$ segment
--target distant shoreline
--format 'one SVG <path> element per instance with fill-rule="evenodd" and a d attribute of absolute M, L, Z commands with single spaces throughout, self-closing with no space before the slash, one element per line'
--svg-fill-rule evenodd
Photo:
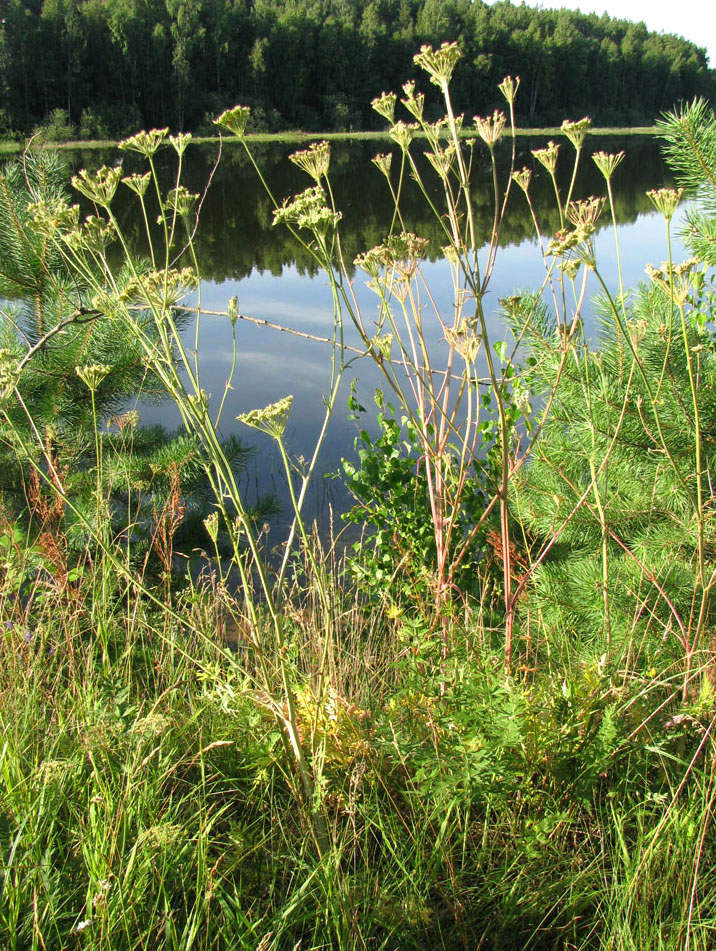
<path fill-rule="evenodd" d="M 320 139 L 334 141 L 342 141 L 380 139 L 390 140 L 389 134 L 384 131 L 336 132 L 314 132 L 295 131 L 291 132 L 246 134 L 247 140 L 257 142 L 298 143 Z M 46 149 L 70 150 L 77 149 L 104 149 L 117 148 L 119 140 L 68 140 L 56 142 L 37 142 L 34 147 Z M 600 127 L 590 129 L 589 136 L 615 136 L 656 135 L 657 126 L 638 126 L 636 127 Z M 516 137 L 545 136 L 559 136 L 563 134 L 560 127 L 517 128 Z M 0 155 L 21 153 L 28 144 L 11 140 L 0 140 Z M 207 144 L 220 141 L 218 136 L 197 136 L 191 138 L 195 144 Z M 464 138 L 478 138 L 478 133 L 473 130 L 464 130 L 462 134 Z M 415 138 L 425 138 L 424 134 L 418 132 Z"/>

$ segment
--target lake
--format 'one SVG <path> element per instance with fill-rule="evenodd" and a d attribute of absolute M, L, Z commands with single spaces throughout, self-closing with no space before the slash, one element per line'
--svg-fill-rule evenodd
<path fill-rule="evenodd" d="M 284 227 L 272 228 L 272 205 L 240 145 L 231 142 L 225 146 L 204 201 L 195 244 L 202 273 L 201 304 L 207 311 L 225 311 L 230 298 L 237 295 L 240 313 L 320 337 L 332 337 L 333 319 L 329 282 Z M 293 393 L 294 401 L 287 431 L 287 443 L 293 456 L 309 456 L 322 419 L 323 401 L 330 382 L 330 348 L 326 344 L 238 321 L 238 367 L 222 421 L 223 433 L 235 432 L 257 447 L 247 484 L 248 494 L 271 490 L 286 504 L 286 482 L 272 441 L 234 422 L 236 415 Z M 645 194 L 648 189 L 672 183 L 654 139 L 644 137 L 614 138 L 588 138 L 576 197 L 605 194 L 604 180 L 589 157 L 592 151 L 625 151 L 627 156 L 614 175 L 624 285 L 631 288 L 643 280 L 646 263 L 659 264 L 666 256 L 665 225 Z M 342 211 L 341 233 L 347 260 L 381 242 L 390 228 L 392 207 L 385 180 L 369 160 L 378 152 L 391 151 L 392 142 L 382 139 L 332 144 L 331 181 L 337 205 Z M 517 292 L 540 287 L 545 270 L 523 194 L 513 188 L 487 304 L 493 341 L 506 336 L 498 315 L 498 300 Z M 356 379 L 359 399 L 371 411 L 374 388 L 381 385 L 381 374 L 369 358 L 355 361 L 345 373 L 344 391 L 328 430 L 321 467 L 324 474 L 339 470 L 341 457 L 353 457 L 358 424 L 348 419 L 347 402 L 351 380 Z M 404 209 L 408 228 L 431 239 L 429 258 L 422 269 L 439 308 L 449 312 L 452 290 L 449 267 L 441 258 L 439 229 L 414 185 L 406 191 Z M 232 360 L 232 331 L 227 317 L 203 316 L 198 333 L 202 385 L 218 407 Z M 272 191 L 279 200 L 307 187 L 311 181 L 287 159 L 299 145 L 259 144 L 252 149 Z M 548 237 L 560 228 L 550 180 L 529 152 L 546 144 L 546 139 L 518 138 L 517 168 L 527 165 L 533 169 L 532 199 L 544 234 Z M 487 245 L 492 225 L 492 187 L 488 154 L 480 142 L 474 149 L 473 188 L 480 242 Z M 185 156 L 185 183 L 191 191 L 202 192 L 217 159 L 217 146 L 190 146 Z M 350 500 L 337 481 L 317 479 L 309 511 L 324 521 L 331 506 L 344 511 Z M 605 214 L 596 239 L 597 259 L 611 289 L 618 288 L 614 236 Z M 126 189 L 119 189 L 116 212 L 134 244 L 139 248 L 143 229 Z M 143 422 L 179 426 L 179 415 L 168 405 L 140 405 Z M 365 289 L 364 273 L 353 275 L 358 297 L 367 319 L 377 312 L 377 297 Z M 73 155 L 71 164 L 93 166 L 118 160 L 117 156 L 92 153 Z M 560 157 L 563 195 L 568 186 L 573 150 L 564 139 Z M 498 154 L 504 188 L 510 146 L 502 142 Z M 159 154 L 169 183 L 175 155 L 167 148 Z M 446 346 L 437 325 L 429 344 L 438 351 Z M 134 156 L 123 156 L 127 172 L 140 167 Z M 347 328 L 346 343 L 359 347 L 357 332 Z M 596 279 L 590 274 L 591 294 L 597 291 Z M 195 329 L 191 324 L 186 330 L 193 342 Z M 588 309 L 584 326 L 591 331 Z"/>

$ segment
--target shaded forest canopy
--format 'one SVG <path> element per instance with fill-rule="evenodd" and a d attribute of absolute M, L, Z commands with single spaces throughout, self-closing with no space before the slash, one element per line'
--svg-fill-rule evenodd
<path fill-rule="evenodd" d="M 453 94 L 458 109 L 483 114 L 500 105 L 496 85 L 507 74 L 522 76 L 518 115 L 522 126 L 590 115 L 596 122 L 633 124 L 651 120 L 678 101 L 701 95 L 714 101 L 716 71 L 709 69 L 705 51 L 677 35 L 650 33 L 642 23 L 570 11 L 538 9 L 500 1 L 489 7 L 480 0 L 0 0 L 0 133 L 27 132 L 49 116 L 85 137 L 114 137 L 155 125 L 209 132 L 211 117 L 238 101 L 253 106 L 255 130 L 377 128 L 379 121 L 368 104 L 384 90 L 398 90 L 405 77 L 414 74 L 412 57 L 421 44 L 458 40 L 464 57 L 454 77 Z"/>

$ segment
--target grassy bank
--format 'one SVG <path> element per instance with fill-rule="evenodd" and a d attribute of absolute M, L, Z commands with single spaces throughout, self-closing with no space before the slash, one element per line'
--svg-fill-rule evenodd
<path fill-rule="evenodd" d="M 293 144 L 300 144 L 318 140 L 336 141 L 389 140 L 389 134 L 383 131 L 339 132 L 306 132 L 297 130 L 293 132 L 271 133 L 250 133 L 246 136 L 249 141 L 258 143 L 271 142 Z M 41 143 L 39 147 L 63 150 L 104 150 L 116 148 L 119 142 L 113 140 L 79 140 L 73 140 Z M 656 126 L 644 126 L 642 127 L 615 127 L 593 128 L 590 134 L 597 137 L 611 136 L 656 135 Z M 538 137 L 559 136 L 561 132 L 560 127 L 540 127 L 525 129 L 517 128 L 515 132 L 518 137 Z M 26 147 L 24 142 L 8 139 L 0 141 L 0 155 L 12 155 L 20 152 Z M 196 144 L 207 144 L 218 143 L 218 137 L 196 135 L 193 140 Z M 463 134 L 464 138 L 475 138 L 477 133 L 467 130 Z M 419 138 L 425 135 L 418 133 Z"/>

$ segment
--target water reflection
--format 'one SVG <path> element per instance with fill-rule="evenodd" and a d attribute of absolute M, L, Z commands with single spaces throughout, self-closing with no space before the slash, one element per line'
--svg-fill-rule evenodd
<path fill-rule="evenodd" d="M 240 311 L 308 333 L 331 337 L 334 329 L 331 296 L 326 277 L 317 272 L 314 261 L 284 227 L 272 228 L 272 206 L 240 145 L 225 145 L 218 168 L 216 148 L 197 147 L 187 151 L 185 184 L 199 193 L 214 173 L 204 200 L 196 247 L 203 279 L 202 306 L 210 310 L 224 311 L 230 296 L 238 295 Z M 330 349 L 322 344 L 240 322 L 238 329 L 239 368 L 225 409 L 224 432 L 239 431 L 236 415 L 293 393 L 294 403 L 286 437 L 293 455 L 309 455 L 319 428 L 330 377 Z M 654 213 L 645 191 L 671 181 L 653 139 L 593 139 L 592 150 L 628 152 L 614 179 L 625 287 L 642 281 L 644 264 L 665 258 L 664 222 Z M 382 241 L 391 225 L 392 207 L 385 181 L 369 160 L 377 152 L 389 150 L 391 143 L 383 140 L 333 144 L 330 181 L 342 215 L 341 234 L 347 260 Z M 515 187 L 500 238 L 501 248 L 486 302 L 494 340 L 504 335 L 498 316 L 498 300 L 517 292 L 540 287 L 545 273 L 525 198 Z M 432 241 L 424 273 L 438 307 L 448 314 L 452 298 L 451 276 L 439 252 L 445 238 L 414 183 L 407 182 L 403 206 L 407 226 Z M 372 362 L 364 358 L 346 372 L 345 391 L 329 430 L 321 467 L 327 472 L 338 470 L 341 457 L 352 455 L 357 426 L 348 420 L 345 408 L 349 382 L 357 377 L 359 398 L 368 407 L 382 376 Z M 231 362 L 232 334 L 228 319 L 204 316 L 198 331 L 202 385 L 218 408 Z M 548 236 L 560 228 L 551 181 L 529 151 L 545 145 L 545 139 L 518 139 L 517 167 L 533 168 L 531 196 L 543 233 Z M 306 187 L 309 181 L 287 158 L 296 146 L 259 145 L 255 156 L 277 201 Z M 480 244 L 486 244 L 492 231 L 493 211 L 492 178 L 487 154 L 481 143 L 475 145 L 473 192 Z M 271 441 L 248 431 L 240 432 L 258 448 L 251 482 L 254 489 L 274 488 L 285 501 L 285 485 Z M 617 289 L 616 259 L 613 232 L 604 223 L 596 238 L 597 256 L 612 291 Z M 142 247 L 145 232 L 126 189 L 115 210 L 136 249 Z M 576 198 L 604 194 L 604 182 L 585 148 Z M 318 482 L 313 508 L 324 511 L 329 501 L 344 508 L 347 500 L 334 481 L 327 489 Z M 169 406 L 142 406 L 144 421 L 178 426 L 180 418 Z M 377 313 L 377 298 L 365 289 L 361 272 L 353 276 L 357 294 L 368 323 Z M 560 159 L 560 189 L 566 194 L 571 173 L 571 147 L 565 144 Z M 504 142 L 499 153 L 501 188 L 505 184 L 511 146 Z M 436 320 L 429 346 L 438 355 L 445 345 Z M 168 183 L 174 153 L 167 149 L 162 155 Z M 345 342 L 359 347 L 358 335 L 348 327 Z M 426 182 L 437 178 L 425 161 Z M 124 157 L 125 169 L 134 170 L 132 156 Z M 592 276 L 588 293 L 597 293 L 598 285 Z"/>

